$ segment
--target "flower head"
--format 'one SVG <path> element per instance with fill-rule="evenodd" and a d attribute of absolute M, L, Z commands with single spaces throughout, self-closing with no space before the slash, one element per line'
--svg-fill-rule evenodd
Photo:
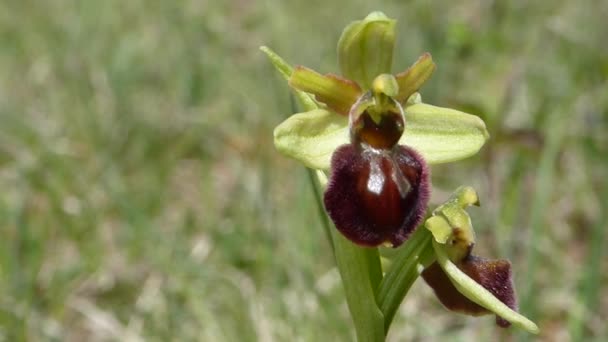
<path fill-rule="evenodd" d="M 429 174 L 425 161 L 413 148 L 397 144 L 403 134 L 406 122 L 401 104 L 394 98 L 398 93 L 398 86 L 394 76 L 387 74 L 381 74 L 374 80 L 372 89 L 361 95 L 349 110 L 350 143 L 342 145 L 334 152 L 331 163 L 331 176 L 324 198 L 325 206 L 337 229 L 352 241 L 360 245 L 375 246 L 382 244 L 393 246 L 399 246 L 419 224 L 425 213 L 430 191 Z"/>
<path fill-rule="evenodd" d="M 364 246 L 388 245 L 396 247 L 403 243 L 420 222 L 426 211 L 430 189 L 429 175 L 426 158 L 431 162 L 443 162 L 465 157 L 476 152 L 483 145 L 488 135 L 482 120 L 474 116 L 421 103 L 418 90 L 436 69 L 430 53 L 424 53 L 409 69 L 394 75 L 390 74 L 393 55 L 395 21 L 375 11 L 363 20 L 354 22 L 345 29 L 338 45 L 338 57 L 343 76 L 332 74 L 322 75 L 306 67 L 298 66 L 289 72 L 288 82 L 305 101 L 313 101 L 320 109 L 294 115 L 275 129 L 275 144 L 279 150 L 302 161 L 309 167 L 331 171 L 329 184 L 324 197 L 325 206 L 336 227 L 351 241 Z M 464 142 L 461 149 L 457 149 L 445 139 L 447 134 Z"/>

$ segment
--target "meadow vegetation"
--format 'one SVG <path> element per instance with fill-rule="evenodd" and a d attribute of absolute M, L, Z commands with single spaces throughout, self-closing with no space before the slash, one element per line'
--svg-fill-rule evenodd
<path fill-rule="evenodd" d="M 323 232 L 305 168 L 273 150 L 272 129 L 292 112 L 288 88 L 257 47 L 266 44 L 291 63 L 307 65 L 323 72 L 338 72 L 334 47 L 344 25 L 377 9 L 398 20 L 394 68 L 403 70 L 425 51 L 430 51 L 439 68 L 421 91 L 424 101 L 473 113 L 485 119 L 491 138 L 479 154 L 465 161 L 432 167 L 432 207 L 445 200 L 456 187 L 465 183 L 478 189 L 482 207 L 470 210 L 478 236 L 478 255 L 512 260 L 521 311 L 540 325 L 542 341 L 600 341 L 608 337 L 608 256 L 606 251 L 608 218 L 608 38 L 607 1 L 434 1 L 323 1 L 83 1 L 23 1 L 0 3 L 0 341 L 61 341 L 103 340 L 162 341 L 351 341 L 354 334 L 331 250 Z M 415 284 L 393 322 L 388 340 L 488 340 L 498 335 L 505 340 L 531 340 L 536 337 L 510 330 L 497 330 L 490 315 L 482 319 L 452 314 L 444 309 L 421 280 Z"/>

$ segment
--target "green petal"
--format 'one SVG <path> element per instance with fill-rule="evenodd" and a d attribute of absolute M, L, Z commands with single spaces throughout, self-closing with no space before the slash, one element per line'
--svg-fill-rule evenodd
<path fill-rule="evenodd" d="M 495 297 L 486 289 L 472 279 L 458 268 L 455 264 L 451 262 L 445 250 L 445 246 L 433 241 L 433 245 L 437 257 L 437 261 L 446 274 L 460 293 L 472 301 L 489 310 L 518 327 L 535 334 L 539 333 L 539 329 L 537 325 L 522 315 L 511 309 Z"/>
<path fill-rule="evenodd" d="M 373 12 L 367 16 L 364 20 L 353 22 L 345 28 L 338 43 L 338 59 L 342 73 L 347 78 L 354 80 L 365 89 L 370 89 L 373 80 L 378 75 L 391 72 L 391 68 L 395 35 L 395 27 L 396 21 L 387 17 L 382 12 Z"/>
<path fill-rule="evenodd" d="M 289 84 L 296 89 L 315 95 L 316 100 L 325 104 L 332 110 L 343 115 L 348 115 L 350 109 L 361 94 L 361 89 L 355 82 L 330 74 L 326 75 L 322 75 L 310 69 L 298 65 L 294 70 L 289 79 Z"/>
<path fill-rule="evenodd" d="M 406 124 L 405 131 L 399 143 L 413 148 L 421 154 L 429 164 L 437 164 L 460 160 L 476 154 L 489 137 L 485 124 L 479 117 L 455 110 L 447 108 L 438 107 L 422 103 L 405 107 Z"/>
<path fill-rule="evenodd" d="M 489 136 L 484 123 L 481 119 L 475 116 L 454 110 L 419 103 L 405 108 L 406 116 L 406 128 L 400 143 L 412 147 L 420 153 L 428 163 L 433 164 L 448 162 L 459 160 L 475 154 L 483 145 Z M 331 157 L 336 148 L 341 145 L 349 143 L 348 122 L 347 118 L 322 109 L 295 114 L 276 127 L 274 132 L 275 146 L 281 153 L 300 161 L 310 168 L 326 170 L 330 168 Z"/>
<path fill-rule="evenodd" d="M 425 53 L 410 67 L 405 71 L 396 75 L 396 79 L 399 86 L 399 93 L 395 99 L 402 103 L 405 101 L 415 92 L 429 79 L 436 67 L 429 53 Z"/>

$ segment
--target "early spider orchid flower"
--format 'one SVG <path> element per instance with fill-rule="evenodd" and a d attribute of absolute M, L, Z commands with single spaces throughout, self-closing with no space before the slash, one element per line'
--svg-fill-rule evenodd
<path fill-rule="evenodd" d="M 288 81 L 300 103 L 307 111 L 291 116 L 273 130 L 275 147 L 282 153 L 317 171 L 319 182 L 326 187 L 323 201 L 326 211 L 340 233 L 355 244 L 363 247 L 390 246 L 395 248 L 404 243 L 422 221 L 426 212 L 431 188 L 428 164 L 453 162 L 476 154 L 489 137 L 484 123 L 479 117 L 451 109 L 424 104 L 418 91 L 436 69 L 430 54 L 426 53 L 404 72 L 391 74 L 395 29 L 395 21 L 378 12 L 373 12 L 365 18 L 346 27 L 338 44 L 338 59 L 343 76 L 321 74 L 302 66 L 292 68 L 267 47 L 261 48 Z M 433 289 L 442 303 L 449 309 L 475 315 L 493 312 L 497 315 L 497 323 L 503 327 L 513 324 L 532 332 L 538 332 L 536 325 L 516 312 L 517 307 L 509 261 L 484 259 L 471 254 L 474 243 L 474 232 L 465 207 L 478 202 L 476 193 L 471 187 L 461 187 L 425 221 L 427 241 L 432 241 L 433 263 L 427 264 L 421 275 Z M 364 284 L 359 288 L 373 298 L 375 290 Z M 367 314 L 368 305 L 350 311 Z M 354 306 L 365 302 L 357 299 L 349 303 Z M 376 298 L 366 302 L 375 307 Z M 350 257 L 359 252 L 351 248 Z M 388 313 L 388 325 L 393 317 Z M 358 332 L 365 334 L 367 330 L 363 328 Z M 369 319 L 377 319 L 372 312 Z"/>
<path fill-rule="evenodd" d="M 350 143 L 340 146 L 333 154 L 331 164 L 331 175 L 324 199 L 326 210 L 338 229 L 350 240 L 360 245 L 375 246 L 382 244 L 393 246 L 400 246 L 419 224 L 426 211 L 430 190 L 428 169 L 424 160 L 413 148 L 397 144 L 403 133 L 406 122 L 401 104 L 396 100 L 398 85 L 397 80 L 391 74 L 381 74 L 374 81 L 371 90 L 360 94 L 349 110 Z"/>
<path fill-rule="evenodd" d="M 477 193 L 473 188 L 464 186 L 457 189 L 452 195 L 449 200 L 435 209 L 432 216 L 425 221 L 425 226 L 433 235 L 433 248 L 435 252 L 436 261 L 427 266 L 421 274 L 423 278 L 434 291 L 441 303 L 450 310 L 475 316 L 496 313 L 496 324 L 504 328 L 514 324 L 528 331 L 538 333 L 538 327 L 532 322 L 517 312 L 517 300 L 513 284 L 510 261 L 506 260 L 491 260 L 473 255 L 472 251 L 475 244 L 475 234 L 470 217 L 464 209 L 471 205 L 480 205 Z"/>
<path fill-rule="evenodd" d="M 299 65 L 290 73 L 288 81 L 291 87 L 312 96 L 317 104 L 323 108 L 293 116 L 275 129 L 275 144 L 279 150 L 303 161 L 308 167 L 332 171 L 324 198 L 325 208 L 339 231 L 356 244 L 370 247 L 381 245 L 397 247 L 403 243 L 420 223 L 426 211 L 430 193 L 429 174 L 426 162 L 444 162 L 459 159 L 475 153 L 483 144 L 488 136 L 484 123 L 478 117 L 448 109 L 423 104 L 417 91 L 436 69 L 430 53 L 424 53 L 409 69 L 395 75 L 390 74 L 393 50 L 395 21 L 376 11 L 362 21 L 353 23 L 346 28 L 339 43 L 338 57 L 344 77 L 331 74 L 323 75 Z M 458 150 L 439 135 L 457 133 L 465 145 Z M 362 50 L 362 44 L 368 48 Z"/>

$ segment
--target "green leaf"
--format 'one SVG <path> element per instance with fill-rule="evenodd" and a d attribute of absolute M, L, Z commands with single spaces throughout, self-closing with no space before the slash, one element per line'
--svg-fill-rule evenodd
<path fill-rule="evenodd" d="M 377 298 L 378 304 L 384 316 L 385 333 L 388 333 L 389 328 L 393 318 L 398 308 L 409 290 L 419 275 L 417 267 L 420 262 L 419 257 L 425 249 L 431 249 L 431 235 L 428 230 L 419 227 L 410 238 L 403 246 L 399 248 L 397 254 L 394 258 L 388 271 L 379 286 Z"/>
<path fill-rule="evenodd" d="M 364 20 L 353 22 L 345 28 L 338 43 L 338 59 L 342 73 L 345 77 L 355 81 L 365 89 L 370 89 L 372 82 L 376 76 L 385 73 L 390 73 L 391 69 L 395 36 L 395 27 L 396 21 L 387 17 L 382 12 L 373 12 L 367 16 Z"/>
<path fill-rule="evenodd" d="M 453 263 L 450 260 L 444 246 L 434 241 L 432 241 L 436 253 L 437 261 L 458 291 L 467 298 L 481 306 L 491 311 L 508 321 L 514 325 L 531 333 L 538 334 L 539 330 L 538 326 L 533 322 L 510 308 L 494 296 L 482 286 L 476 282 L 463 272 Z"/>
<path fill-rule="evenodd" d="M 406 118 L 406 125 L 404 134 L 399 144 L 407 145 L 418 151 L 430 165 L 454 161 L 466 158 L 478 152 L 489 136 L 483 121 L 476 116 L 451 109 L 438 107 L 422 103 L 416 103 L 405 108 Z M 327 170 L 330 166 L 331 156 L 338 146 L 349 143 L 348 122 L 347 118 L 330 112 L 326 110 L 319 109 L 307 112 L 295 114 L 276 127 L 274 131 L 275 145 L 280 152 L 301 162 L 309 168 Z"/>

